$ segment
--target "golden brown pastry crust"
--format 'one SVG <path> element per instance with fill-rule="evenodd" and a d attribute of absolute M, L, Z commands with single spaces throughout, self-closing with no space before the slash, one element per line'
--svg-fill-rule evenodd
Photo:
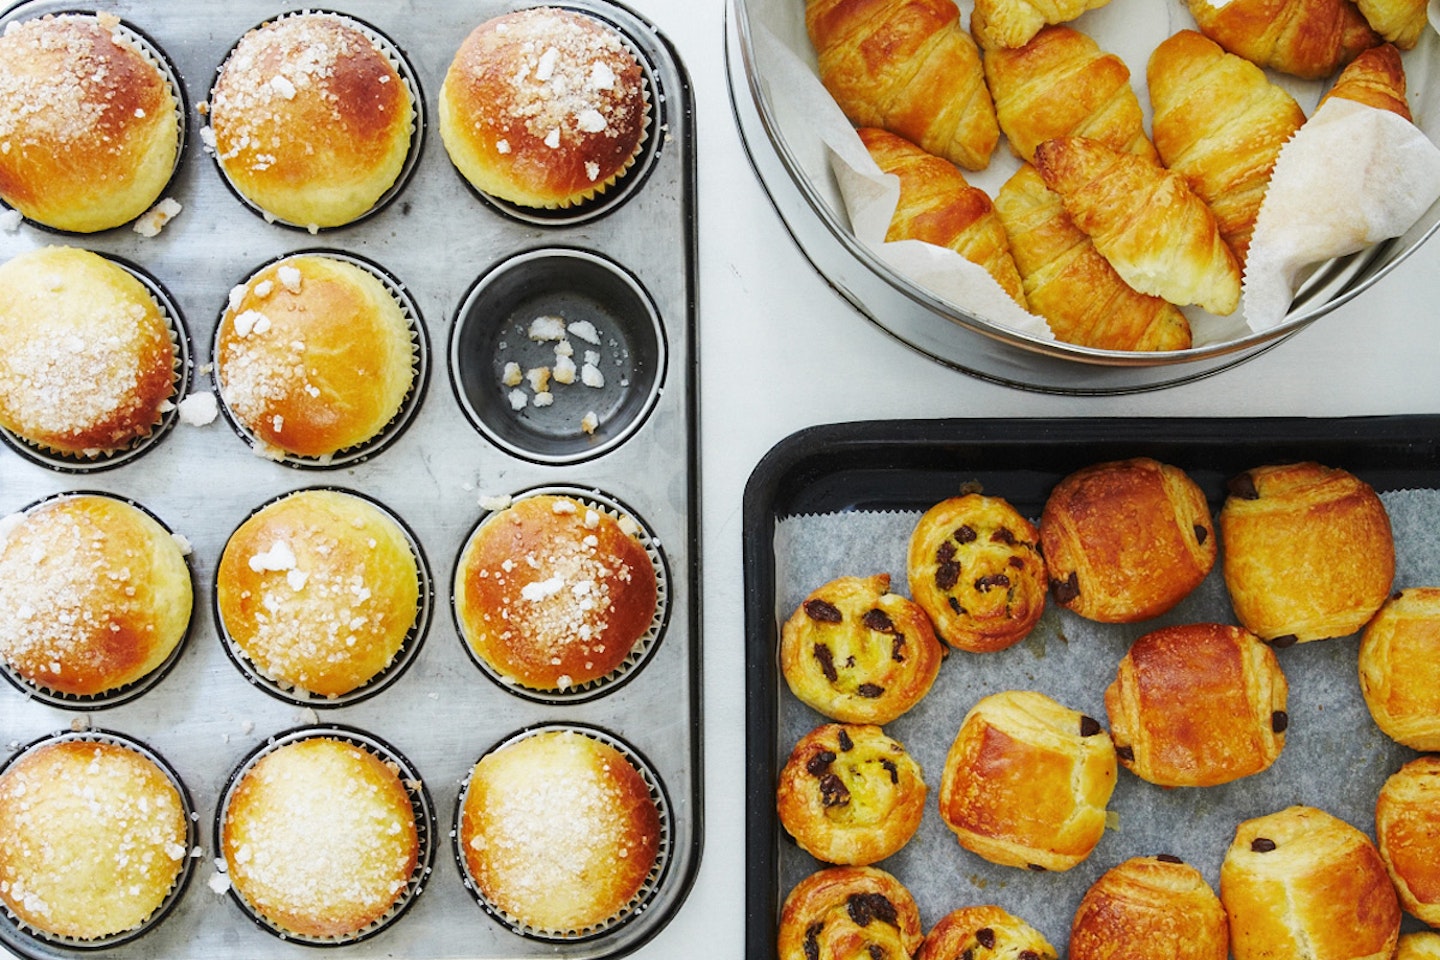
<path fill-rule="evenodd" d="M 167 899 L 188 855 L 186 810 L 175 784 L 159 766 L 133 749 L 110 742 L 67 740 L 46 744 L 24 754 L 0 774 L 0 900 L 20 921 L 44 933 L 87 940 L 116 935 L 142 924 Z"/>
<path fill-rule="evenodd" d="M 1144 129 L 1144 114 L 1131 83 L 1130 71 L 1121 58 L 1102 50 L 1091 37 L 1067 26 L 1051 26 L 1041 29 L 1028 43 L 1016 49 L 988 49 L 984 55 L 985 74 L 995 103 L 999 124 L 1016 156 L 1030 162 L 1039 143 L 1061 136 L 1080 136 L 1098 140 L 1119 151 L 1130 152 L 1159 163 L 1159 156 Z"/>
<path fill-rule="evenodd" d="M 1398 592 L 1383 604 L 1362 633 L 1358 656 L 1358 670 L 1362 695 L 1377 726 L 1390 738 L 1419 751 L 1440 751 L 1440 587 L 1414 587 Z"/>
<path fill-rule="evenodd" d="M 1165 786 L 1215 786 L 1269 769 L 1282 751 L 1289 722 L 1286 706 L 1288 685 L 1274 652 L 1248 631 L 1229 625 L 1203 623 L 1163 628 L 1138 637 L 1120 663 L 1115 681 L 1106 689 L 1105 702 L 1119 761 L 1143 780 Z"/>
<path fill-rule="evenodd" d="M 396 66 L 378 45 L 348 19 L 329 14 L 306 12 L 273 20 L 245 34 L 224 61 L 210 96 L 210 122 L 216 157 L 226 177 L 240 194 L 269 215 L 296 226 L 334 227 L 356 219 L 371 209 L 399 177 L 410 150 L 416 110 L 409 91 Z"/>
<path fill-rule="evenodd" d="M 660 850 L 661 817 L 644 778 L 618 749 L 575 731 L 542 731 L 512 742 L 482 757 L 470 774 L 462 808 L 459 841 L 469 872 L 485 899 L 514 919 L 548 934 L 592 930 L 625 915 L 650 875 Z"/>
<path fill-rule="evenodd" d="M 934 504 L 921 518 L 912 532 L 907 553 L 907 573 L 911 596 L 930 617 L 939 636 L 955 648 L 973 652 L 990 652 L 1004 649 L 1024 639 L 1044 612 L 1047 584 L 1045 564 L 1038 549 L 1039 534 L 1034 525 L 1002 498 L 968 494 Z"/>
<path fill-rule="evenodd" d="M 877 950 L 886 957 L 912 957 L 924 939 L 918 908 L 911 894 L 897 878 L 885 871 L 871 866 L 839 866 L 818 871 L 798 883 L 787 896 L 782 907 L 777 942 L 778 960 L 841 960 L 875 954 Z"/>
<path fill-rule="evenodd" d="M 1058 195 L 1049 190 L 1035 167 L 1025 163 L 997 192 L 994 204 L 1009 236 L 1011 252 L 1020 273 L 1029 309 L 1045 318 L 1057 340 L 1106 350 L 1182 350 L 1192 346 L 1190 323 L 1179 309 L 1160 298 L 1139 293 L 1127 284 L 1069 217 Z"/>
<path fill-rule="evenodd" d="M 1357 7 L 1372 29 L 1384 39 L 1401 50 L 1408 50 L 1415 47 L 1428 24 L 1427 9 L 1427 0 L 1355 0 Z"/>
<path fill-rule="evenodd" d="M 405 893 L 419 858 L 418 830 L 409 796 L 394 767 L 363 748 L 332 738 L 316 737 L 287 744 L 261 757 L 240 779 L 224 808 L 220 849 L 228 867 L 226 874 L 236 891 L 255 912 L 284 930 L 313 938 L 350 937 L 383 918 Z"/>
<path fill-rule="evenodd" d="M 1394 45 L 1387 43 L 1364 51 L 1344 69 L 1328 92 L 1322 97 L 1320 105 L 1335 97 L 1352 100 L 1395 113 L 1408 121 L 1414 121 L 1406 97 L 1407 81 L 1401 56 Z"/>
<path fill-rule="evenodd" d="M 0 654 L 14 671 L 42 690 L 68 695 L 91 696 L 112 692 L 140 680 L 165 663 L 188 631 L 193 599 L 189 569 L 176 539 L 146 512 L 115 497 L 97 494 L 76 494 L 48 500 L 29 510 L 0 542 Z"/>
<path fill-rule="evenodd" d="M 500 15 L 477 26 L 462 43 L 449 66 L 439 94 L 439 132 L 452 161 L 466 179 L 479 191 L 526 207 L 561 208 L 581 203 L 603 192 L 630 169 L 642 150 L 649 122 L 648 95 L 640 62 L 616 31 L 591 16 L 556 8 L 538 7 Z"/>
<path fill-rule="evenodd" d="M 1084 617 L 1102 622 L 1125 623 L 1148 619 L 1170 610 L 1206 578 L 1215 561 L 1218 550 L 1208 503 L 1202 490 L 1179 468 L 1143 457 L 1091 465 L 1066 476 L 1050 493 L 1041 516 L 1040 533 L 1055 602 Z"/>
<path fill-rule="evenodd" d="M 1140 292 L 1164 298 L 1177 305 L 1196 304 L 1211 313 L 1224 316 L 1233 312 L 1239 304 L 1241 273 L 1233 253 L 1220 234 L 1213 215 L 1180 175 L 1133 154 L 1117 152 L 1104 144 L 1081 137 L 1058 137 L 1038 145 L 1033 162 L 1050 189 L 1059 194 L 1071 219 L 1092 241 L 1125 281 Z"/>
<path fill-rule="evenodd" d="M 1212 210 L 1221 234 L 1243 268 L 1256 219 L 1281 148 L 1305 122 L 1305 114 L 1291 95 L 1268 79 L 1263 70 L 1247 60 L 1229 53 L 1197 31 L 1182 30 L 1160 44 L 1149 57 L 1146 78 L 1153 114 L 1152 125 L 1157 149 L 1166 167 L 1184 176 L 1189 186 Z"/>
<path fill-rule="evenodd" d="M 1299 805 L 1240 823 L 1220 869 L 1220 896 L 1228 917 L 1234 960 L 1265 960 L 1301 956 L 1349 958 L 1353 960 L 1389 960 L 1396 944 L 1401 917 L 1395 891 L 1378 852 L 1367 836 L 1349 824 L 1317 808 Z"/>
<path fill-rule="evenodd" d="M 65 14 L 11 24 L 0 40 L 0 144 L 0 197 L 31 220 L 61 230 L 88 233 L 119 226 L 145 212 L 167 186 L 176 163 L 180 139 L 179 96 L 157 64 L 128 38 L 114 15 Z"/>
<path fill-rule="evenodd" d="M 1109 869 L 1087 889 L 1073 917 L 1068 950 L 1069 960 L 1158 960 L 1181 957 L 1191 960 L 1226 960 L 1228 953 L 1228 924 L 1220 900 L 1197 869 L 1171 856 L 1155 857 L 1133 857 Z"/>
<path fill-rule="evenodd" d="M 976 43 L 960 26 L 959 11 L 953 0 L 806 0 L 807 32 L 817 54 L 820 79 L 847 117 L 858 126 L 883 128 L 966 170 L 984 170 L 999 140 L 999 129 Z"/>
<path fill-rule="evenodd" d="M 216 370 L 221 396 L 232 416 L 257 440 L 262 452 L 280 459 L 286 454 L 324 458 L 374 439 L 397 416 L 415 380 L 415 338 L 397 300 L 375 275 L 355 264 L 320 254 L 299 254 L 269 265 L 253 275 L 232 298 L 221 319 L 216 339 Z"/>
<path fill-rule="evenodd" d="M 0 266 L 0 426 L 42 449 L 76 457 L 92 457 L 125 449 L 152 434 L 177 390 L 179 358 L 175 333 L 149 291 L 133 274 L 95 253 L 71 247 L 50 246 L 20 254 Z"/>
<path fill-rule="evenodd" d="M 1402 908 L 1431 927 L 1440 927 L 1440 756 L 1426 755 L 1410 761 L 1386 780 L 1378 794 L 1375 815 L 1377 846 L 1396 889 Z"/>
<path fill-rule="evenodd" d="M 1401 935 L 1393 960 L 1440 960 L 1440 932 L 1415 932 Z"/>
<path fill-rule="evenodd" d="M 487 517 L 469 538 L 456 569 L 453 598 L 463 637 L 474 652 L 505 680 L 537 690 L 567 690 L 605 677 L 618 670 L 656 618 L 658 592 L 656 570 L 643 544 L 614 517 L 567 496 L 541 495 L 521 499 Z"/>
<path fill-rule="evenodd" d="M 355 495 L 333 490 L 300 490 L 262 508 L 240 525 L 228 540 L 216 570 L 216 607 L 225 632 L 262 674 L 288 689 L 331 697 L 346 694 L 366 684 L 392 662 L 415 623 L 419 599 L 419 570 L 414 551 L 400 526 L 378 507 Z"/>
<path fill-rule="evenodd" d="M 1260 66 L 1308 79 L 1326 77 L 1363 50 L 1382 42 L 1350 0 L 1188 0 L 1190 10 L 1202 32 L 1227 50 Z"/>
<path fill-rule="evenodd" d="M 826 864 L 868 865 L 891 855 L 907 843 L 921 822 L 927 791 L 920 766 L 899 742 L 886 735 L 878 725 L 825 724 L 799 739 L 780 774 L 776 804 L 781 823 L 801 848 Z"/>
<path fill-rule="evenodd" d="M 1057 953 L 1044 936 L 1022 920 L 995 905 L 980 905 L 956 909 L 942 917 L 929 931 L 916 958 L 920 960 L 958 960 L 966 956 L 988 960 L 1056 960 Z"/>
<path fill-rule="evenodd" d="M 840 577 L 814 590 L 798 607 L 782 627 L 780 655 L 781 670 L 793 695 L 828 718 L 844 722 L 885 724 L 906 712 L 928 693 L 936 679 L 944 653 L 928 617 L 918 605 L 891 591 L 889 574 L 878 574 L 867 577 Z"/>
<path fill-rule="evenodd" d="M 939 812 L 964 848 L 994 863 L 1038 870 L 1066 871 L 1083 861 L 1098 843 L 1105 828 L 1107 804 L 1116 783 L 1116 755 L 1110 738 L 1098 722 L 1037 692 L 1011 691 L 984 697 L 967 714 L 947 755 L 939 793 Z"/>
<path fill-rule="evenodd" d="M 1284 644 L 1347 636 L 1365 625 L 1390 593 L 1395 567 L 1393 536 L 1383 503 L 1370 485 L 1341 469 L 1308 462 L 1255 468 L 1235 477 L 1218 519 L 1224 546 L 1223 572 L 1235 613 L 1241 624 L 1267 642 Z"/>
<path fill-rule="evenodd" d="M 971 23 L 971 29 L 980 45 L 986 49 L 1020 47 L 1031 41 L 1044 26 L 1067 22 L 1075 19 L 1087 11 L 1104 6 L 1110 0 L 976 0 Z"/>
<path fill-rule="evenodd" d="M 995 213 L 992 201 L 984 190 L 970 185 L 955 164 L 930 154 L 901 137 L 878 128 L 862 127 L 856 132 L 882 172 L 898 176 L 900 187 L 899 200 L 885 237 L 886 242 L 911 239 L 946 247 L 985 269 L 1021 307 L 1025 306 L 1024 294 L 1003 224 Z"/>

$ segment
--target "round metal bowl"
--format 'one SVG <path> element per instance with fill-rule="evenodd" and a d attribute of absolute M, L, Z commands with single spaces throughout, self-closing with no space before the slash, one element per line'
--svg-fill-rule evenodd
<path fill-rule="evenodd" d="M 1271 349 L 1318 318 L 1369 289 L 1440 228 L 1440 202 L 1434 203 L 1404 235 L 1319 266 L 1299 289 L 1287 318 L 1275 328 L 1184 350 L 1149 353 L 1093 349 L 1032 336 L 980 317 L 907 280 L 855 239 L 829 172 L 823 144 L 780 105 L 761 67 L 763 32 L 803 35 L 803 5 L 790 0 L 729 0 L 726 13 L 726 67 L 732 106 L 746 151 L 760 182 L 801 251 L 834 290 L 870 320 L 900 340 L 941 363 L 977 377 L 1023 389 L 1074 395 L 1135 393 L 1192 381 L 1228 368 Z M 1172 32 L 1194 25 L 1182 4 L 1116 0 L 1075 23 L 1080 30 L 1099 24 L 1094 34 L 1103 47 L 1124 58 L 1143 83 L 1144 57 Z M 1430 77 L 1440 59 L 1440 36 L 1428 29 L 1417 48 L 1405 55 L 1411 104 L 1418 125 L 1433 137 L 1440 128 L 1440 78 Z M 1323 82 L 1294 92 L 1308 115 L 1315 107 Z M 960 7 L 967 24 L 970 4 L 962 1 Z M 1008 151 L 1003 141 L 995 156 Z"/>

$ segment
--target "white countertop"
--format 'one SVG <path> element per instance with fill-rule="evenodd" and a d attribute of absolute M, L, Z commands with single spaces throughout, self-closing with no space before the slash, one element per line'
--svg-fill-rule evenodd
<path fill-rule="evenodd" d="M 703 855 L 693 891 L 673 921 L 636 957 L 741 957 L 745 919 L 744 858 L 745 693 L 741 532 L 742 495 L 747 478 L 759 459 L 785 435 L 817 423 L 878 418 L 1128 416 L 1334 416 L 1440 412 L 1440 241 L 1427 244 L 1366 293 L 1257 358 L 1193 384 L 1122 397 L 1056 397 L 994 386 L 941 366 L 890 337 L 835 294 L 798 251 L 749 166 L 732 114 L 725 74 L 723 3 L 719 0 L 637 0 L 631 5 L 671 37 L 692 78 L 699 128 L 699 300 L 703 507 L 705 827 Z"/>

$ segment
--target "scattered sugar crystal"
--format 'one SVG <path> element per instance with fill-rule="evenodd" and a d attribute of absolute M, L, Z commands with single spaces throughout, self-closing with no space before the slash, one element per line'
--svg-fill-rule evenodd
<path fill-rule="evenodd" d="M 271 89 L 285 99 L 290 100 L 294 98 L 296 94 L 296 87 L 288 78 L 283 75 L 277 75 L 270 80 L 269 85 Z"/>
<path fill-rule="evenodd" d="M 589 411 L 583 417 L 580 424 L 582 431 L 588 434 L 593 434 L 597 428 L 599 423 L 598 417 L 594 411 Z"/>
<path fill-rule="evenodd" d="M 193 553 L 193 546 L 186 536 L 179 533 L 172 533 L 171 538 L 176 544 L 183 556 L 191 556 Z"/>
<path fill-rule="evenodd" d="M 580 130 L 589 133 L 598 133 L 604 131 L 607 126 L 605 118 L 599 111 L 592 108 L 581 111 L 575 119 Z"/>
<path fill-rule="evenodd" d="M 540 391 L 534 395 L 533 402 L 536 407 L 547 407 L 552 405 L 554 401 L 554 395 L 547 391 Z"/>
<path fill-rule="evenodd" d="M 554 149 L 558 148 L 560 144 L 560 131 L 558 127 L 550 130 L 543 141 L 546 146 Z"/>
<path fill-rule="evenodd" d="M 509 495 L 481 495 L 478 501 L 480 507 L 485 510 L 493 512 L 506 509 L 511 505 L 512 499 Z"/>
<path fill-rule="evenodd" d="M 590 321 L 581 320 L 572 322 L 566 327 L 569 333 L 592 344 L 598 345 L 600 341 L 599 333 Z"/>
<path fill-rule="evenodd" d="M 558 358 L 562 357 L 569 358 L 574 356 L 574 350 L 573 346 L 568 339 L 562 339 L 555 345 L 554 350 L 555 354 Z"/>
<path fill-rule="evenodd" d="M 502 379 L 502 384 L 508 387 L 514 387 L 519 385 L 523 379 L 523 373 L 520 366 L 517 362 L 512 361 L 505 363 Z"/>
<path fill-rule="evenodd" d="M 167 223 L 179 214 L 183 208 L 179 202 L 169 197 L 163 199 L 136 220 L 133 226 L 133 231 L 145 238 L 152 238 L 158 236 Z"/>
<path fill-rule="evenodd" d="M 605 384 L 604 376 L 597 367 L 587 362 L 581 369 L 581 378 L 583 384 L 592 388 L 603 388 Z"/>
<path fill-rule="evenodd" d="M 16 233 L 20 228 L 24 218 L 18 210 L 12 208 L 0 213 L 0 231 L 7 233 Z"/>
<path fill-rule="evenodd" d="M 191 426 L 203 426 L 214 422 L 218 414 L 218 403 L 214 394 L 207 391 L 198 391 L 188 395 L 177 404 L 178 415 L 181 423 Z"/>
<path fill-rule="evenodd" d="M 518 411 L 523 410 L 528 404 L 528 395 L 522 390 L 517 388 L 509 392 L 508 399 L 513 410 Z"/>
<path fill-rule="evenodd" d="M 277 541 L 266 552 L 253 555 L 249 558 L 248 564 L 251 570 L 256 572 L 275 571 L 287 571 L 293 569 L 296 563 L 296 557 L 286 541 Z"/>
<path fill-rule="evenodd" d="M 291 293 L 298 293 L 302 283 L 302 276 L 299 270 L 292 266 L 281 266 L 277 271 L 277 277 L 282 286 Z"/>
<path fill-rule="evenodd" d="M 557 382 L 566 385 L 574 383 L 576 378 L 577 368 L 573 360 L 568 356 L 558 356 L 552 372 L 553 379 Z"/>
<path fill-rule="evenodd" d="M 567 326 L 563 318 L 552 315 L 543 315 L 532 319 L 529 325 L 527 334 L 531 340 L 539 342 L 561 340 L 565 337 Z"/>
<path fill-rule="evenodd" d="M 530 385 L 532 390 L 537 393 L 547 392 L 551 373 L 549 366 L 541 366 L 527 370 L 525 376 Z"/>

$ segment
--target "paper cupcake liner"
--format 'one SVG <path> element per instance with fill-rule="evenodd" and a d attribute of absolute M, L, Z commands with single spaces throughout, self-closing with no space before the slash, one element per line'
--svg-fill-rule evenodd
<path fill-rule="evenodd" d="M 151 449 L 167 435 L 178 419 L 178 403 L 185 395 L 192 378 L 193 365 L 188 327 L 173 299 L 161 283 L 141 268 L 113 255 L 103 254 L 106 260 L 130 274 L 145 287 L 150 299 L 162 318 L 174 349 L 173 376 L 173 392 L 167 407 L 163 405 L 160 419 L 125 445 L 79 454 L 56 449 L 47 444 L 23 436 L 0 426 L 0 434 L 21 456 L 60 473 L 94 473 L 130 463 Z"/>
<path fill-rule="evenodd" d="M 151 672 L 130 683 L 94 694 L 77 694 L 54 690 L 20 673 L 6 660 L 0 657 L 0 674 L 28 699 L 64 710 L 75 711 L 94 711 L 114 707 L 137 699 L 161 682 L 182 656 L 194 627 L 193 610 L 191 622 L 168 656 Z M 80 489 L 50 495 L 28 504 L 17 512 L 25 513 L 50 502 L 85 495 L 106 497 L 122 501 L 143 512 L 174 537 L 176 532 L 148 508 L 135 500 L 105 491 Z M 187 554 L 184 558 L 193 583 L 194 569 Z"/>
<path fill-rule="evenodd" d="M 219 336 L 227 306 L 218 314 L 211 345 L 215 388 L 220 410 L 234 431 L 259 455 L 296 469 L 332 470 L 352 466 L 364 461 L 386 449 L 402 434 L 418 410 L 428 382 L 430 345 L 427 330 L 417 306 L 404 286 L 381 266 L 355 254 L 327 248 L 292 250 L 263 263 L 249 274 L 241 284 L 247 286 L 261 271 L 286 260 L 301 256 L 321 256 L 348 263 L 364 270 L 381 282 L 398 305 L 409 329 L 412 351 L 412 376 L 410 388 L 392 419 L 370 439 L 323 456 L 305 456 L 276 448 L 256 436 L 229 407 L 220 384 L 218 357 Z"/>
<path fill-rule="evenodd" d="M 87 742 L 109 744 L 129 749 L 155 764 L 175 788 L 180 798 L 186 832 L 185 844 L 187 853 L 167 895 L 158 907 L 140 923 L 130 929 L 106 936 L 93 938 L 79 938 L 60 935 L 41 930 L 27 923 L 13 913 L 6 904 L 0 903 L 0 920 L 12 927 L 16 934 L 38 947 L 57 947 L 80 951 L 101 950 L 132 942 L 155 928 L 168 916 L 183 896 L 194 870 L 198 840 L 197 813 L 188 790 L 174 769 L 162 756 L 142 741 L 121 733 L 98 728 L 57 732 L 27 743 L 0 765 L 0 775 L 23 757 L 42 747 L 65 742 Z"/>
<path fill-rule="evenodd" d="M 464 636 L 452 594 L 451 605 L 460 641 L 470 658 L 485 675 L 508 692 L 522 698 L 546 703 L 567 704 L 582 703 L 607 694 L 632 677 L 650 658 L 663 636 L 669 616 L 670 583 L 667 564 L 659 542 L 632 510 L 598 490 L 564 486 L 548 486 L 531 489 L 512 497 L 511 502 L 543 495 L 555 495 L 570 498 L 625 525 L 633 524 L 632 534 L 642 546 L 650 560 L 656 579 L 656 608 L 649 625 L 635 641 L 624 659 L 614 670 L 590 681 L 562 688 L 537 688 L 524 685 L 504 675 L 481 656 Z M 494 515 L 496 511 L 485 514 L 466 538 L 457 557 L 456 568 L 469 542 L 482 526 Z"/>
<path fill-rule="evenodd" d="M 217 803 L 212 836 L 212 848 L 220 858 L 223 826 L 234 791 L 248 771 L 265 756 L 282 747 L 309 739 L 321 738 L 338 740 L 359 748 L 395 768 L 409 799 L 416 829 L 418 846 L 416 862 L 404 889 L 384 914 L 368 924 L 347 934 L 322 937 L 293 932 L 270 920 L 251 905 L 232 883 L 227 895 L 256 926 L 281 940 L 316 946 L 340 946 L 358 943 L 379 934 L 402 917 L 428 884 L 433 866 L 436 820 L 432 801 L 418 772 L 408 759 L 389 743 L 359 728 L 335 724 L 299 727 L 272 736 L 244 757 L 227 778 Z"/>
<path fill-rule="evenodd" d="M 376 50 L 392 65 L 411 97 L 411 117 L 410 142 L 405 161 L 391 186 L 379 196 L 370 208 L 346 223 L 322 227 L 288 221 L 275 215 L 253 201 L 235 185 L 213 147 L 207 147 L 227 188 L 246 208 L 269 223 L 313 234 L 347 227 L 363 221 L 381 212 L 403 191 L 419 162 L 425 126 L 424 99 L 415 70 L 398 46 L 377 28 L 348 14 L 323 8 L 303 8 L 276 15 L 249 29 L 258 29 L 270 23 L 301 16 L 324 16 L 340 22 L 365 36 Z M 226 65 L 240 41 L 251 30 L 246 30 L 231 46 L 217 68 L 208 90 L 214 90 Z"/>
<path fill-rule="evenodd" d="M 478 760 L 507 746 L 538 734 L 553 732 L 569 732 L 578 734 L 608 745 L 618 751 L 642 777 L 659 814 L 660 833 L 654 864 L 633 896 L 618 912 L 602 921 L 581 928 L 560 930 L 542 928 L 529 924 L 493 903 L 483 892 L 471 873 L 462 846 L 461 820 L 468 791 L 468 777 L 457 798 L 451 827 L 452 851 L 464 886 L 486 913 L 513 933 L 531 940 L 546 942 L 575 942 L 600 938 L 623 926 L 643 911 L 659 890 L 665 879 L 672 855 L 673 833 L 671 809 L 661 779 L 644 757 L 624 740 L 599 728 L 581 725 L 557 723 L 538 725 L 521 730 L 494 745 Z"/>
<path fill-rule="evenodd" d="M 333 697 L 305 692 L 265 672 L 232 637 L 221 614 L 217 590 L 212 582 L 212 611 L 217 632 L 227 656 L 250 683 L 279 700 L 299 706 L 324 709 L 353 705 L 378 695 L 400 678 L 413 662 L 428 632 L 434 601 L 433 579 L 421 544 L 411 528 L 387 506 L 374 498 L 358 491 L 336 486 L 320 486 L 301 489 L 334 491 L 363 499 L 379 510 L 398 526 L 409 545 L 416 564 L 419 581 L 419 595 L 415 617 L 399 648 L 389 663 L 365 683 L 350 691 Z M 247 521 L 265 508 L 303 490 L 292 490 L 270 499 L 255 507 L 246 517 Z"/>

